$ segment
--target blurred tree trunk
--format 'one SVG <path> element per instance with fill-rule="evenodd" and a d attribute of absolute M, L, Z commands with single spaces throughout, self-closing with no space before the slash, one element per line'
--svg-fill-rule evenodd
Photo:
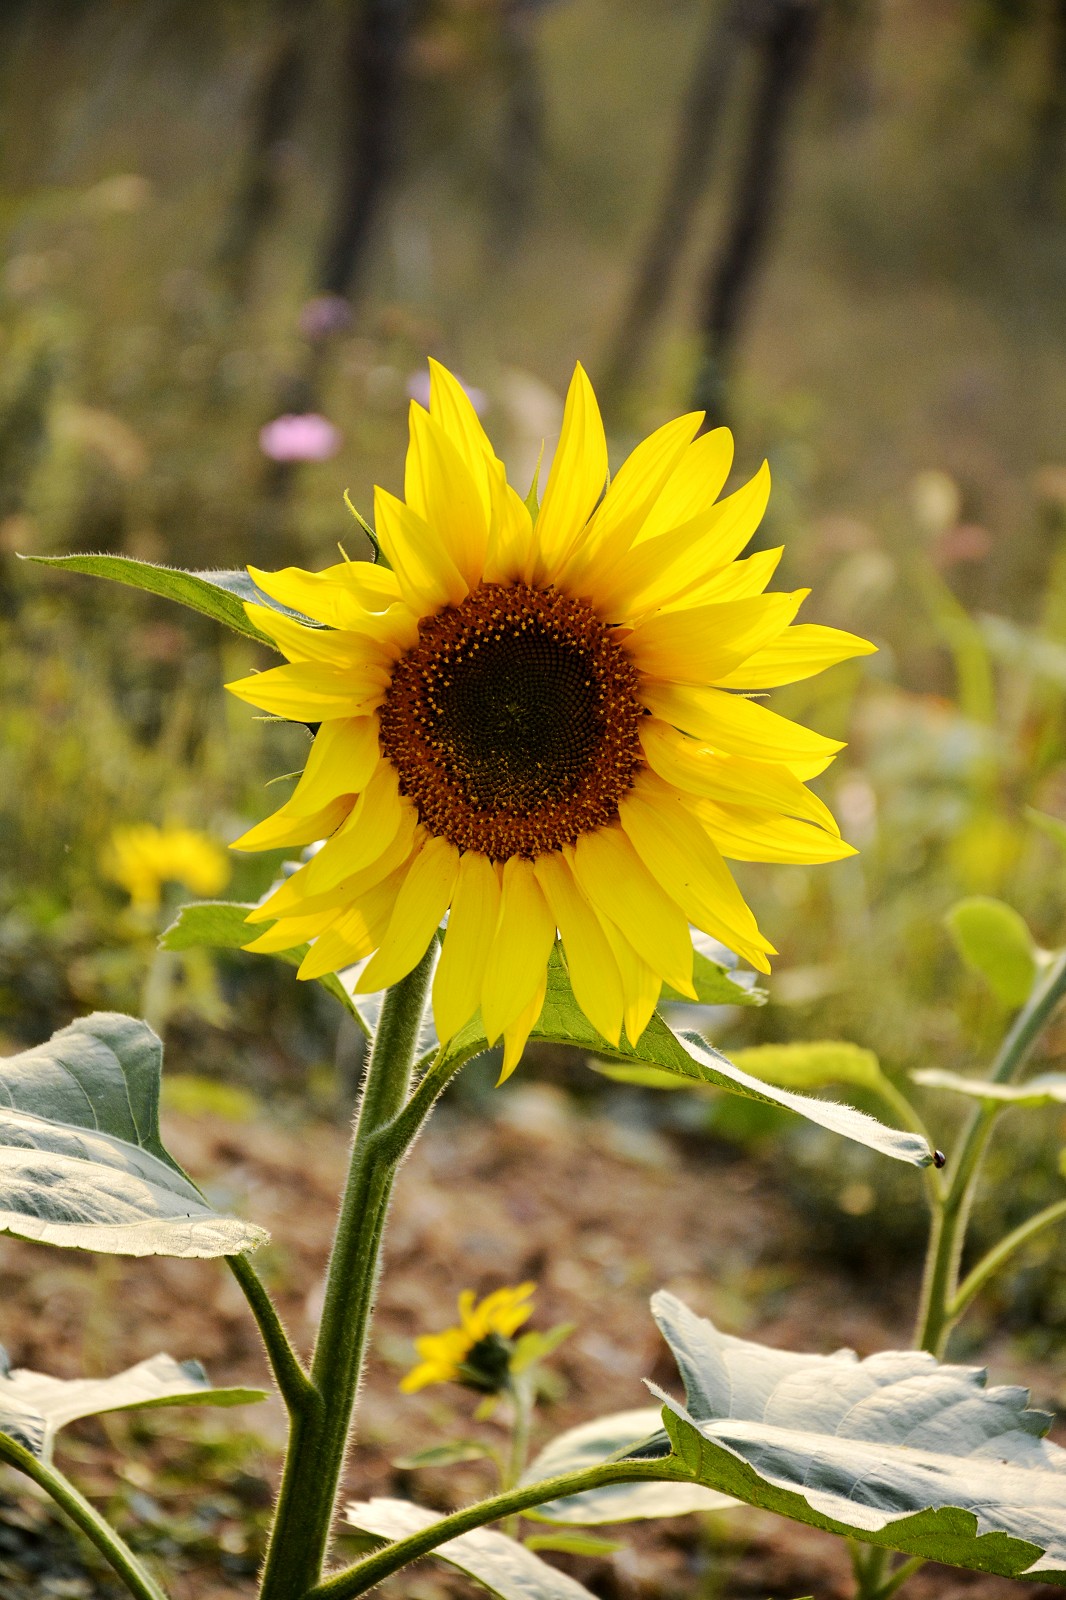
<path fill-rule="evenodd" d="M 416 0 L 350 0 L 342 63 L 342 135 L 335 200 L 313 280 L 323 315 L 303 328 L 308 341 L 303 362 L 282 381 L 275 413 L 306 413 L 316 410 L 327 367 L 332 334 L 350 325 L 352 311 L 341 302 L 355 300 L 360 290 L 379 216 L 397 165 L 401 126 L 400 113 L 406 53 Z M 294 475 L 292 462 L 268 462 L 265 473 L 264 499 L 274 513 L 268 516 L 267 534 L 277 527 L 277 510 L 286 497 Z"/>
<path fill-rule="evenodd" d="M 317 279 L 318 293 L 352 296 L 366 263 L 372 232 L 397 162 L 403 69 L 414 6 L 413 0 L 354 0 L 345 49 L 345 121 L 338 188 L 331 228 L 322 254 Z"/>
<path fill-rule="evenodd" d="M 502 261 L 512 256 L 528 220 L 538 170 L 544 158 L 546 117 L 544 93 L 535 39 L 535 7 L 526 0 L 501 0 L 500 35 L 500 55 L 505 99 L 492 210 L 491 255 Z"/>
<path fill-rule="evenodd" d="M 780 201 L 790 118 L 808 73 L 819 22 L 819 0 L 776 0 L 767 9 L 758 44 L 758 76 L 752 120 L 724 243 L 714 249 L 706 279 L 700 323 L 702 351 L 694 391 L 694 406 L 708 411 L 708 426 L 724 416 L 726 387 L 736 343 Z"/>
<path fill-rule="evenodd" d="M 1041 213 L 1051 206 L 1066 163 L 1066 0 L 1052 0 L 1047 58 L 1047 73 L 1042 100 L 1037 112 L 1034 131 L 1031 185 L 1031 203 L 1034 211 Z"/>
<path fill-rule="evenodd" d="M 276 8 L 276 36 L 254 92 L 248 118 L 250 133 L 239 181 L 219 242 L 215 264 L 236 299 L 245 299 L 256 247 L 277 209 L 287 139 L 301 103 L 306 80 L 307 23 L 314 10 L 303 0 L 280 0 Z"/>
<path fill-rule="evenodd" d="M 740 60 L 743 44 L 751 22 L 752 0 L 726 0 L 722 6 L 712 5 L 710 22 L 685 96 L 670 171 L 657 213 L 640 258 L 634 281 L 601 377 L 600 388 L 607 402 L 620 396 L 633 383 L 657 319 L 667 299 L 696 208 L 708 182 L 724 105 Z"/>

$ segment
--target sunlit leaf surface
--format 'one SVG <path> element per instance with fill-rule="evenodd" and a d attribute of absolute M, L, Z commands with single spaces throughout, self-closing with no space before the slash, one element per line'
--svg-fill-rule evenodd
<path fill-rule="evenodd" d="M 431 1553 L 461 1571 L 504 1600 L 591 1600 L 590 1592 L 575 1580 L 545 1562 L 518 1542 L 492 1530 L 476 1529 L 443 1544 Z M 392 1542 L 429 1527 L 439 1520 L 439 1515 L 405 1501 L 377 1498 L 370 1501 L 350 1503 L 346 1509 L 347 1522 L 359 1529 Z"/>
<path fill-rule="evenodd" d="M 724 1335 L 665 1292 L 652 1301 L 657 1321 L 681 1368 L 687 1395 L 685 1406 L 664 1395 L 664 1418 L 680 1458 L 699 1481 L 750 1503 L 834 1532 L 939 1561 L 1008 1576 L 1027 1575 L 1066 1587 L 1066 1451 L 1044 1438 L 1052 1418 L 1027 1408 L 1028 1391 L 1017 1387 L 987 1387 L 984 1370 L 939 1363 L 924 1351 L 883 1352 L 861 1361 L 847 1349 L 828 1356 L 792 1353 Z"/>
<path fill-rule="evenodd" d="M 215 1257 L 254 1249 L 267 1237 L 263 1229 L 214 1210 L 168 1154 L 159 1137 L 158 1110 L 163 1046 L 143 1021 L 115 1013 L 98 1013 L 65 1027 L 40 1047 L 0 1060 L 0 1231 L 51 1244 L 133 1256 L 156 1254 L 184 1257 Z"/>

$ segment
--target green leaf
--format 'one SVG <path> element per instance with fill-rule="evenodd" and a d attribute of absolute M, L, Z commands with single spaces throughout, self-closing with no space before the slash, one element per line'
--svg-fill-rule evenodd
<path fill-rule="evenodd" d="M 109 1378 L 65 1380 L 24 1369 L 0 1369 L 0 1429 L 45 1462 L 50 1460 L 57 1431 L 80 1418 L 120 1410 L 185 1404 L 227 1406 L 259 1402 L 267 1398 L 265 1391 L 242 1387 L 214 1388 L 197 1362 L 180 1363 L 162 1353 Z"/>
<path fill-rule="evenodd" d="M 801 1090 L 817 1090 L 836 1083 L 877 1093 L 881 1092 L 886 1082 L 875 1052 L 845 1041 L 811 1041 L 756 1046 L 734 1052 L 733 1063 L 763 1082 L 782 1088 Z"/>
<path fill-rule="evenodd" d="M 190 572 L 116 555 L 100 554 L 74 554 L 63 556 L 25 558 L 36 563 L 107 579 L 169 599 L 210 617 L 239 633 L 276 648 L 275 644 L 250 623 L 244 608 L 244 601 L 251 601 L 307 623 L 310 619 L 280 604 L 260 590 L 245 570 Z"/>
<path fill-rule="evenodd" d="M 575 1330 L 576 1323 L 562 1323 L 544 1332 L 532 1330 L 521 1335 L 517 1340 L 511 1356 L 510 1367 L 512 1373 L 519 1374 L 547 1359 Z"/>
<path fill-rule="evenodd" d="M 736 1504 L 734 1499 L 696 1483 L 670 1481 L 620 1483 L 595 1488 L 541 1505 L 524 1514 L 537 1521 L 582 1526 L 683 1515 L 693 1512 L 724 1509 Z M 658 1436 L 666 1446 L 659 1409 L 644 1408 L 602 1417 L 564 1432 L 549 1444 L 528 1467 L 521 1480 L 523 1485 L 590 1468 L 612 1458 L 624 1456 L 650 1437 Z"/>
<path fill-rule="evenodd" d="M 759 1006 L 765 1004 L 768 997 L 767 991 L 743 979 L 753 979 L 753 974 L 739 975 L 723 964 L 712 959 L 696 948 L 693 957 L 693 985 L 697 993 L 697 1003 L 704 1005 L 726 1005 Z M 692 998 L 681 994 L 664 984 L 662 1000 L 692 1006 Z"/>
<path fill-rule="evenodd" d="M 889 1351 L 860 1360 L 849 1350 L 826 1356 L 786 1352 L 725 1335 L 664 1292 L 652 1299 L 657 1321 L 681 1368 L 688 1400 L 685 1406 L 663 1395 L 663 1418 L 677 1453 L 699 1482 L 804 1523 L 919 1557 L 1011 1577 L 1023 1575 L 1066 1587 L 1066 1451 L 1044 1439 L 1052 1417 L 1027 1409 L 1028 1392 L 1018 1387 L 987 1388 L 984 1370 L 941 1364 L 924 1351 Z"/>
<path fill-rule="evenodd" d="M 771 1085 L 739 1069 L 723 1055 L 708 1045 L 699 1035 L 674 1033 L 657 1013 L 634 1048 L 623 1039 L 617 1047 L 602 1038 L 579 1009 L 558 953 L 554 951 L 548 966 L 545 1005 L 530 1038 L 572 1045 L 587 1052 L 629 1064 L 641 1063 L 662 1069 L 691 1084 L 707 1084 L 768 1104 L 782 1106 L 827 1129 L 898 1160 L 924 1167 L 932 1163 L 933 1154 L 925 1140 L 913 1133 L 894 1130 L 850 1106 L 811 1098 Z M 455 1037 L 449 1048 L 449 1057 L 469 1058 L 487 1047 L 479 1016 Z"/>
<path fill-rule="evenodd" d="M 162 1044 L 145 1022 L 115 1013 L 98 1013 L 65 1027 L 43 1045 L 0 1061 L 0 1231 L 50 1244 L 132 1256 L 218 1257 L 256 1248 L 268 1237 L 263 1229 L 213 1210 L 159 1140 L 158 1112 L 162 1058 Z"/>
<path fill-rule="evenodd" d="M 986 1103 L 1025 1108 L 1043 1107 L 1054 1104 L 1066 1104 L 1066 1074 L 1052 1073 L 1037 1075 L 1021 1084 L 1009 1084 L 969 1078 L 941 1069 L 919 1069 L 912 1073 L 913 1080 L 925 1087 L 955 1092 Z"/>
<path fill-rule="evenodd" d="M 1024 919 L 1011 906 L 991 897 L 976 896 L 959 901 L 946 915 L 946 925 L 960 955 L 968 967 L 983 979 L 1006 1007 L 1018 1008 L 1028 999 L 1039 970 L 1038 952 Z"/>
<path fill-rule="evenodd" d="M 1034 808 L 1026 807 L 1025 814 L 1032 823 L 1061 849 L 1066 853 L 1066 821 L 1053 815 L 1042 812 Z"/>
<path fill-rule="evenodd" d="M 345 490 L 343 497 L 348 510 L 366 537 L 371 546 L 373 553 L 373 564 L 389 568 L 390 565 L 374 529 L 358 510 L 351 498 L 349 492 Z"/>
<path fill-rule="evenodd" d="M 481 1528 L 459 1536 L 437 1547 L 431 1554 L 457 1568 L 503 1600 L 592 1600 L 589 1591 L 570 1577 L 542 1561 L 532 1550 L 500 1533 Z M 405 1501 L 379 1498 L 347 1505 L 346 1518 L 355 1528 L 392 1542 L 430 1527 L 441 1520 L 439 1515 Z"/>
<path fill-rule="evenodd" d="M 415 1470 L 425 1468 L 441 1467 L 489 1458 L 491 1453 L 485 1445 L 475 1440 L 457 1440 L 452 1442 L 428 1448 L 417 1453 L 394 1458 L 391 1465 L 402 1470 Z"/>
<path fill-rule="evenodd" d="M 265 925 L 249 926 L 246 920 L 255 903 L 215 902 L 195 902 L 181 907 L 174 922 L 164 932 L 159 941 L 161 948 L 178 951 L 195 948 L 242 949 L 265 929 Z M 338 975 L 327 974 L 315 981 L 340 1002 L 368 1036 L 371 1028 Z M 273 958 L 293 967 L 299 966 L 308 950 L 306 943 L 287 951 L 274 953 Z"/>
<path fill-rule="evenodd" d="M 588 1534 L 575 1532 L 555 1532 L 527 1537 L 522 1541 L 528 1550 L 548 1550 L 590 1557 L 602 1557 L 610 1555 L 625 1547 L 622 1543 Z"/>

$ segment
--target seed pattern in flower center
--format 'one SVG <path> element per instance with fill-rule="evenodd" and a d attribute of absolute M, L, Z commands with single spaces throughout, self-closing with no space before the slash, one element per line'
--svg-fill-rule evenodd
<path fill-rule="evenodd" d="M 556 591 L 517 584 L 483 584 L 458 606 L 449 607 L 421 622 L 418 641 L 397 663 L 380 712 L 381 748 L 399 772 L 401 790 L 413 801 L 426 828 L 456 845 L 502 861 L 515 854 L 531 858 L 575 842 L 582 833 L 610 824 L 643 761 L 638 731 L 643 709 L 638 698 L 639 677 L 631 657 L 587 604 Z"/>

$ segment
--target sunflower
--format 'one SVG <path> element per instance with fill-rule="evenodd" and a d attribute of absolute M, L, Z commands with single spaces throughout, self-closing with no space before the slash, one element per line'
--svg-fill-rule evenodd
<path fill-rule="evenodd" d="M 851 854 L 826 806 L 806 787 L 842 746 L 781 717 L 747 694 L 805 678 L 874 646 L 838 629 L 793 623 L 807 590 L 765 594 L 781 549 L 741 556 L 769 500 L 768 467 L 723 500 L 733 441 L 724 427 L 697 437 L 701 413 L 668 422 L 637 447 L 608 486 L 607 445 L 593 390 L 580 365 L 568 390 L 562 432 L 539 509 L 514 491 L 460 384 L 432 362 L 429 410 L 412 404 L 404 499 L 375 490 L 376 537 L 388 562 L 249 573 L 265 594 L 311 621 L 249 603 L 248 616 L 288 662 L 228 685 L 237 696 L 282 717 L 320 725 L 300 779 L 283 807 L 236 842 L 246 851 L 326 842 L 248 918 L 274 925 L 247 948 L 273 952 L 311 943 L 299 974 L 310 979 L 365 961 L 357 988 L 368 993 L 394 984 L 417 964 L 447 914 L 447 926 L 432 992 L 438 1034 L 446 1043 L 479 1012 L 487 1039 L 504 1041 L 504 1076 L 513 1069 L 544 1002 L 547 962 L 558 938 L 578 1004 L 604 1039 L 638 1041 L 666 984 L 692 996 L 692 923 L 765 972 L 772 950 L 723 860 L 821 863 Z"/>
<path fill-rule="evenodd" d="M 531 1281 L 518 1286 L 499 1288 L 477 1303 L 472 1290 L 461 1291 L 458 1301 L 459 1325 L 439 1333 L 420 1336 L 414 1343 L 421 1361 L 407 1373 L 399 1385 L 404 1392 L 414 1392 L 431 1384 L 454 1381 L 485 1392 L 497 1392 L 507 1384 L 513 1350 L 512 1336 L 533 1311 L 529 1301 L 536 1287 Z"/>

